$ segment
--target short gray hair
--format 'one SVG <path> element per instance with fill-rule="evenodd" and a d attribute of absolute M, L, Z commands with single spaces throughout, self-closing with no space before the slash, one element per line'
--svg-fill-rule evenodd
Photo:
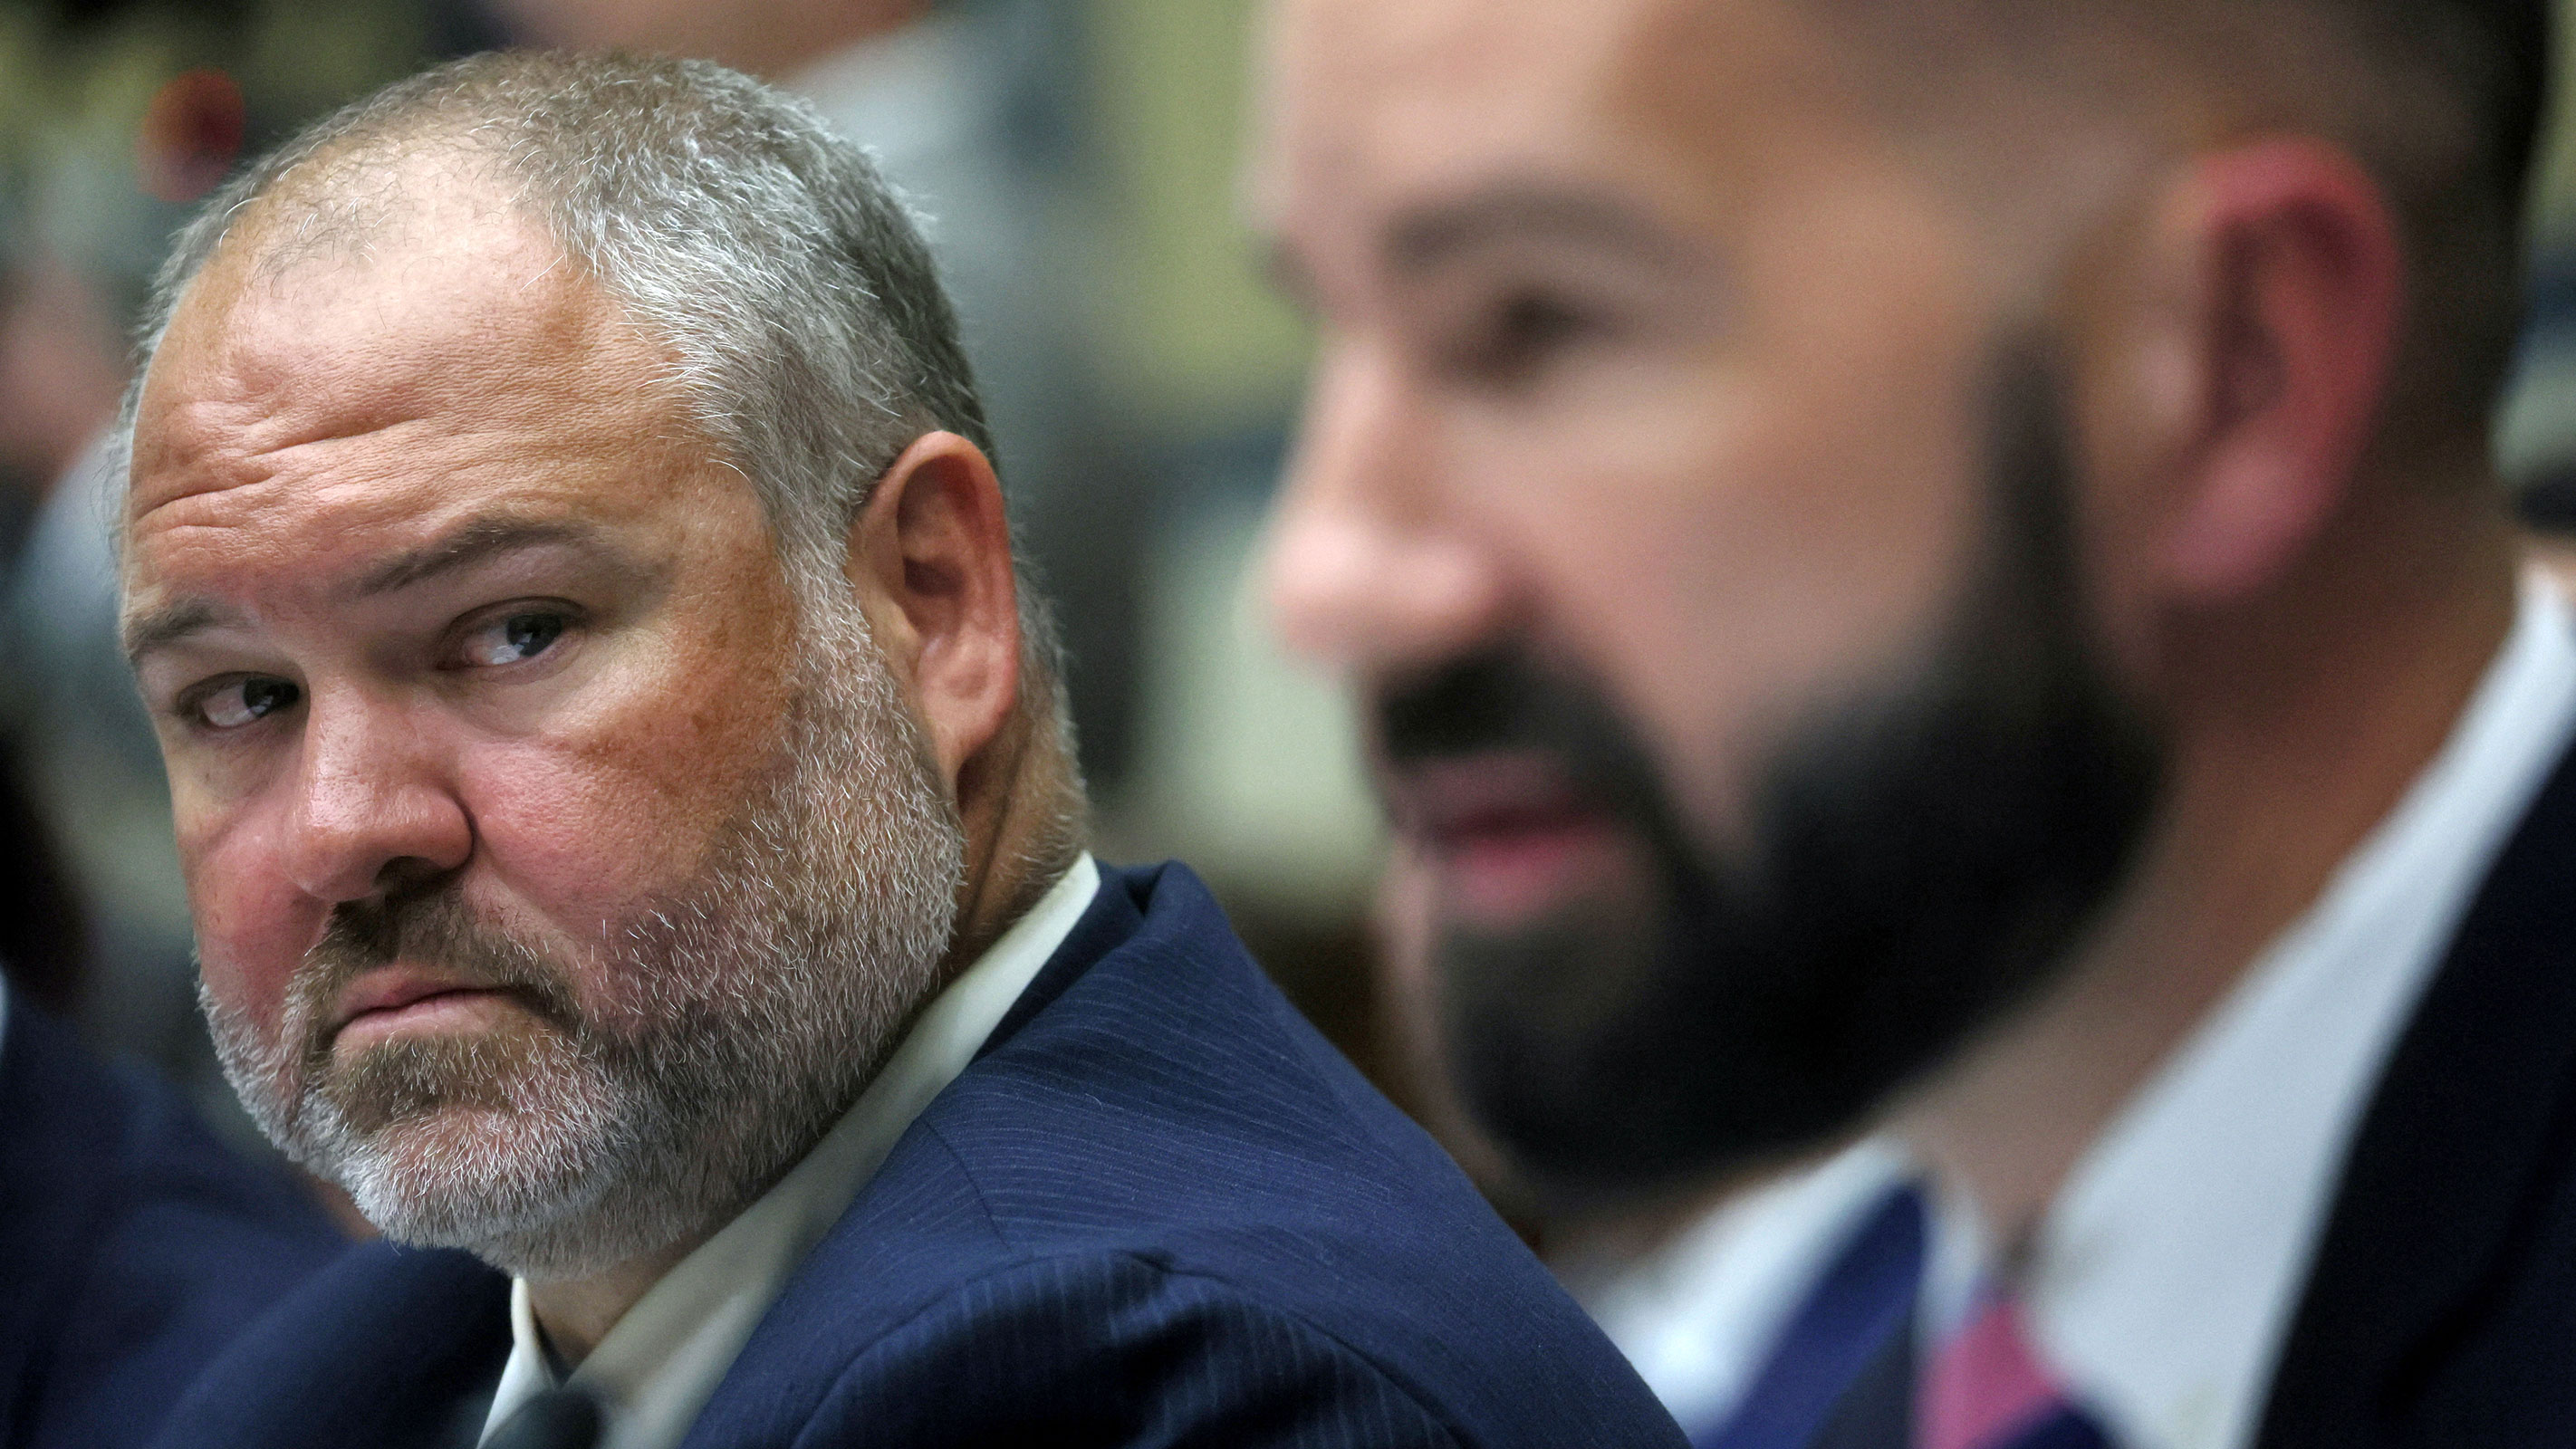
<path fill-rule="evenodd" d="M 710 62 L 613 55 L 502 51 L 469 57 L 400 81 L 312 125 L 221 187 L 180 235 L 158 276 L 142 334 L 146 368 L 188 286 L 244 218 L 265 202 L 292 208 L 286 235 L 262 237 L 263 258 L 355 244 L 398 199 L 367 183 L 408 158 L 435 152 L 473 164 L 674 354 L 673 379 L 703 432 L 758 491 L 790 573 L 804 587 L 839 575 L 849 529 L 882 474 L 908 444 L 929 430 L 951 430 L 995 452 L 953 310 L 914 216 L 871 161 L 805 102 Z M 1020 707 L 1037 748 L 1057 748 L 1077 844 L 1081 798 L 1060 637 L 1051 612 L 1023 569 L 1019 588 L 1023 651 Z M 118 433 L 128 452 L 143 368 L 138 368 Z"/>

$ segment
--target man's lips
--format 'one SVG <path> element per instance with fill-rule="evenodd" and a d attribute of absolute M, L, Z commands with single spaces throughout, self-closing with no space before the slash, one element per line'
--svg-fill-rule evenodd
<path fill-rule="evenodd" d="M 1620 824 L 1554 757 L 1530 752 L 1495 752 L 1411 762 L 1384 770 L 1382 781 L 1396 828 L 1412 839 L 1445 883 L 1444 899 L 1453 915 L 1495 926 L 1515 924 L 1559 904 L 1583 879 L 1609 866 L 1620 845 Z"/>
<path fill-rule="evenodd" d="M 400 1030 L 478 1014 L 509 994 L 504 990 L 446 972 L 397 966 L 370 970 L 348 985 L 336 1001 L 331 1032 L 335 1040 L 351 1037 L 378 1038 Z"/>

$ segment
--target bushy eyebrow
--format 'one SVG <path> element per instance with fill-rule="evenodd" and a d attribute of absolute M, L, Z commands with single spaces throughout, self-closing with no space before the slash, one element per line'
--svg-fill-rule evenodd
<path fill-rule="evenodd" d="M 487 517 L 467 521 L 436 540 L 378 565 L 346 591 L 352 600 L 376 597 L 513 553 L 548 546 L 601 547 L 596 529 L 573 521 Z M 207 630 L 240 621 L 236 610 L 204 598 L 181 598 L 128 619 L 121 630 L 128 663 L 138 667 L 145 657 Z"/>

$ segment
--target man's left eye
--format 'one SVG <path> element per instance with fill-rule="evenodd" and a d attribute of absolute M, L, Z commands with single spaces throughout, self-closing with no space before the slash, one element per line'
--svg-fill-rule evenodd
<path fill-rule="evenodd" d="M 475 629 L 465 640 L 465 663 L 475 666 L 498 666 L 526 661 L 540 655 L 559 640 L 568 625 L 567 617 L 559 613 L 532 611 L 504 615 Z"/>

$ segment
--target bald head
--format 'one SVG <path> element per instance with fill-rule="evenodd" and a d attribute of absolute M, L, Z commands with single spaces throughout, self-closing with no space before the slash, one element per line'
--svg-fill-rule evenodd
<path fill-rule="evenodd" d="M 836 535 L 875 471 L 925 428 L 949 428 L 985 447 L 990 440 L 950 307 L 911 215 L 867 160 L 800 101 L 704 63 L 517 52 L 474 57 L 401 82 L 310 128 L 216 193 L 180 238 L 160 280 L 153 333 L 216 251 L 239 238 L 271 272 L 312 256 L 356 255 L 459 194 L 488 209 L 529 217 L 671 350 L 700 422 L 751 474 L 792 538 L 804 525 L 796 499 L 820 494 L 822 532 Z"/>

